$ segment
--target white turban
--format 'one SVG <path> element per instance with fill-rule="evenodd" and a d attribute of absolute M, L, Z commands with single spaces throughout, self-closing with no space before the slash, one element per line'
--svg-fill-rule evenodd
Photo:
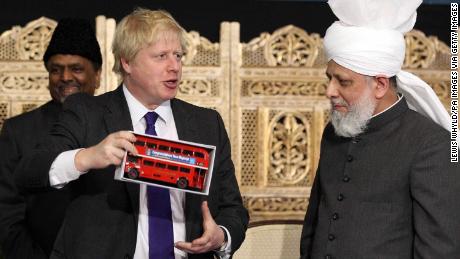
<path fill-rule="evenodd" d="M 340 20 L 333 23 L 328 29 L 324 38 L 325 49 L 328 60 L 332 59 L 338 64 L 360 74 L 371 76 L 382 75 L 389 77 L 396 76 L 398 89 L 405 97 L 410 108 L 430 118 L 447 130 L 451 130 L 450 116 L 431 87 L 418 77 L 401 69 L 405 55 L 405 45 L 404 34 L 412 29 L 415 23 L 417 8 L 423 0 L 329 0 L 328 3 L 334 13 Z"/>

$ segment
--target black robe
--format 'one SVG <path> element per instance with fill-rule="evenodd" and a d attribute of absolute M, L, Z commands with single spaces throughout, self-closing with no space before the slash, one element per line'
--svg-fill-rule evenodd
<path fill-rule="evenodd" d="M 56 236 L 63 220 L 65 210 L 70 198 L 68 188 L 58 190 L 53 188 L 36 188 L 27 190 L 16 185 L 14 181 L 14 172 L 21 158 L 31 151 L 44 140 L 53 124 L 57 119 L 62 107 L 60 103 L 51 101 L 36 109 L 9 119 L 5 121 L 0 137 L 0 239 L 4 255 L 8 258 L 48 258 L 52 249 Z"/>
<path fill-rule="evenodd" d="M 383 258 L 401 259 L 416 258 L 460 258 L 460 203 L 457 198 L 460 193 L 460 176 L 459 163 L 450 163 L 450 136 L 448 132 L 430 120 L 409 109 L 404 98 L 393 107 L 370 120 L 367 131 L 354 138 L 343 138 L 336 135 L 331 124 L 328 124 L 323 134 L 319 166 L 312 189 L 309 207 L 305 219 L 301 242 L 301 258 L 342 258 L 346 259 Z"/>

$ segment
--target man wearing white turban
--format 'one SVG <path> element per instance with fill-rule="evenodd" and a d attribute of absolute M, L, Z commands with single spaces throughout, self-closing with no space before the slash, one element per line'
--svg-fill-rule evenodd
<path fill-rule="evenodd" d="M 323 134 L 319 166 L 313 186 L 301 238 L 301 259 L 362 258 L 460 258 L 460 203 L 455 199 L 460 193 L 460 164 L 450 162 L 450 118 L 433 90 L 417 76 L 401 70 L 405 54 L 404 33 L 412 29 L 416 19 L 416 10 L 422 0 L 329 0 L 328 4 L 340 20 L 332 24 L 327 31 L 324 41 L 328 62 L 326 73 L 330 81 L 326 93 L 331 102 L 331 123 L 327 125 Z"/>

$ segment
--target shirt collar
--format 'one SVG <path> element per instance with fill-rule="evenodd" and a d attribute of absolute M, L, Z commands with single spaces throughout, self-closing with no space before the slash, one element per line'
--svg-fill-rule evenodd
<path fill-rule="evenodd" d="M 123 83 L 123 92 L 125 96 L 128 106 L 133 125 L 137 124 L 144 117 L 146 113 L 152 111 L 148 109 L 131 94 Z M 173 117 L 170 100 L 168 100 L 159 105 L 154 111 L 158 114 L 160 119 L 164 121 L 166 125 L 169 125 Z"/>
<path fill-rule="evenodd" d="M 399 102 L 402 100 L 403 96 L 403 94 L 399 93 L 396 95 L 398 96 L 398 100 L 390 106 L 388 107 L 384 110 L 376 114 L 371 117 L 372 118 L 379 116 L 381 114 L 382 114 L 387 111 L 393 107 Z"/>

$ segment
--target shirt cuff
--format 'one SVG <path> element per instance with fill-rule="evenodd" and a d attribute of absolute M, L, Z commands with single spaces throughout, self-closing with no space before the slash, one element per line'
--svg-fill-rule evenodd
<path fill-rule="evenodd" d="M 78 151 L 82 149 L 76 149 L 74 150 L 66 151 L 59 154 L 53 162 L 50 168 L 49 175 L 50 186 L 55 187 L 53 188 L 59 189 L 63 187 L 68 183 L 79 178 L 83 174 L 87 172 L 81 172 L 76 169 L 75 164 L 75 157 Z"/>
<path fill-rule="evenodd" d="M 219 225 L 220 229 L 221 228 L 226 232 L 228 239 L 226 243 L 224 243 L 220 249 L 214 251 L 218 257 L 218 258 L 223 259 L 227 259 L 231 257 L 231 236 L 227 228 L 223 226 Z"/>

